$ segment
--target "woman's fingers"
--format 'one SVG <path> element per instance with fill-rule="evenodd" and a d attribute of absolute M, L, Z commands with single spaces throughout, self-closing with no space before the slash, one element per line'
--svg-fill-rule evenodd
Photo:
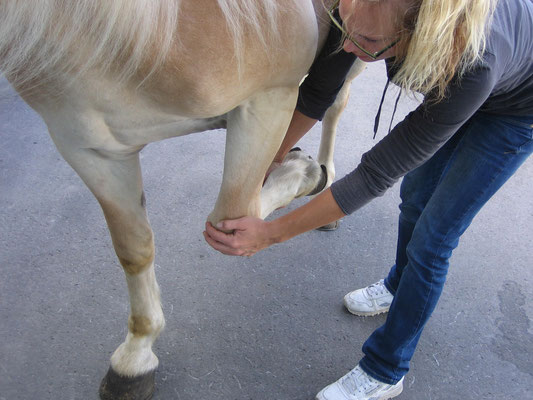
<path fill-rule="evenodd" d="M 233 230 L 234 232 L 230 233 L 226 233 L 218 230 L 209 222 L 206 223 L 206 229 L 204 233 L 204 236 L 206 240 L 212 247 L 226 255 L 247 256 L 253 255 L 258 250 L 254 250 L 245 244 L 247 238 L 242 236 L 242 233 L 247 230 L 242 226 L 245 221 L 233 220 L 228 220 L 218 224 L 220 229 Z"/>
<path fill-rule="evenodd" d="M 208 244 L 216 250 L 224 254 L 228 255 L 241 256 L 245 254 L 242 251 L 229 246 L 222 242 L 218 241 L 211 236 L 210 235 L 207 231 L 203 232 L 204 237 Z"/>
<path fill-rule="evenodd" d="M 211 223 L 207 222 L 204 236 L 207 242 L 215 249 L 225 254 L 229 255 L 250 256 L 269 245 L 266 239 L 264 230 L 265 222 L 258 218 L 244 217 L 236 220 L 228 220 L 220 222 L 215 229 Z M 227 231 L 231 231 L 231 233 L 226 233 L 217 229 L 223 229 Z"/>
<path fill-rule="evenodd" d="M 239 230 L 243 230 L 245 229 L 246 217 L 241 218 L 232 220 L 226 220 L 222 221 L 217 224 L 216 229 L 227 231 Z"/>
<path fill-rule="evenodd" d="M 226 233 L 221 231 L 214 227 L 213 226 L 210 222 L 206 222 L 206 231 L 209 236 L 216 241 L 222 243 L 226 245 L 230 245 L 230 241 L 234 238 L 234 234 L 232 233 Z M 220 229 L 231 230 L 235 229 L 233 228 L 226 228 L 221 225 Z"/>

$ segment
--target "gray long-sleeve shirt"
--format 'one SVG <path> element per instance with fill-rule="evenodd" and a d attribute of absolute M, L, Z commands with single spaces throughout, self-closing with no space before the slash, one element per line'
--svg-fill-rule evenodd
<path fill-rule="evenodd" d="M 363 155 L 361 162 L 356 169 L 331 186 L 332 193 L 339 206 L 346 215 L 352 213 L 376 197 L 380 196 L 400 178 L 426 161 L 477 111 L 500 115 L 533 116 L 533 0 L 500 0 L 496 8 L 488 37 L 483 60 L 459 80 L 455 78 L 450 84 L 448 94 L 443 101 L 436 103 L 424 102 L 401 122 L 384 138 L 369 151 Z"/>

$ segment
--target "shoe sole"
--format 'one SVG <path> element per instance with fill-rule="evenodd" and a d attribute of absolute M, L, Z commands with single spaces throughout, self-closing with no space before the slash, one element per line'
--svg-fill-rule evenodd
<path fill-rule="evenodd" d="M 369 316 L 373 316 L 381 314 L 386 313 L 388 312 L 390 307 L 386 309 L 376 311 L 366 312 L 355 311 L 351 309 L 350 308 L 345 298 L 343 300 L 345 308 L 352 314 L 358 316 L 364 317 Z"/>
<path fill-rule="evenodd" d="M 389 393 L 383 397 L 377 398 L 374 400 L 389 400 L 400 395 L 403 391 L 403 381 L 402 384 L 397 387 L 393 392 Z M 323 389 L 316 395 L 315 400 L 327 400 L 326 398 L 322 396 Z"/>
<path fill-rule="evenodd" d="M 379 400 L 388 400 L 398 396 L 402 393 L 403 389 L 403 381 L 402 384 L 397 387 L 392 393 L 387 394 L 387 396 L 385 397 L 380 398 Z"/>
<path fill-rule="evenodd" d="M 318 228 L 316 228 L 316 230 L 321 231 L 335 231 L 339 226 L 339 220 L 338 220 L 331 223 L 325 225 Z"/>

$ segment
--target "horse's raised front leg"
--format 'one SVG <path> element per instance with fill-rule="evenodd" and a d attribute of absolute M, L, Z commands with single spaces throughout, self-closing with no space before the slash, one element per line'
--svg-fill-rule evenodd
<path fill-rule="evenodd" d="M 265 174 L 277 151 L 286 132 L 296 104 L 298 88 L 295 86 L 290 88 L 285 87 L 269 89 L 254 95 L 228 114 L 226 146 L 223 180 L 215 207 L 208 220 L 214 224 L 224 219 L 230 219 L 245 216 L 261 216 L 261 208 L 260 193 Z"/>
<path fill-rule="evenodd" d="M 130 311 L 127 336 L 111 357 L 111 366 L 101 385 L 100 392 L 101 398 L 117 400 L 129 399 L 142 400 L 149 399 L 153 393 L 155 369 L 158 365 L 158 359 L 152 351 L 152 344 L 164 326 L 164 319 L 161 307 L 159 291 L 154 272 L 154 247 L 152 231 L 146 214 L 140 167 L 137 149 L 125 148 L 118 145 L 119 149 L 89 148 L 76 144 L 77 134 L 62 135 L 51 129 L 52 136 L 62 155 L 77 172 L 98 200 L 103 210 L 111 235 L 115 250 L 125 273 L 130 300 Z M 92 136 L 79 141 L 92 142 Z"/>
<path fill-rule="evenodd" d="M 261 217 L 265 217 L 276 209 L 287 205 L 295 198 L 305 195 L 314 195 L 331 186 L 335 175 L 333 157 L 337 126 L 341 115 L 347 104 L 352 80 L 364 70 L 365 63 L 357 59 L 348 73 L 345 82 L 334 103 L 328 109 L 322 122 L 322 132 L 318 158 L 316 162 L 301 151 L 291 151 L 285 158 L 280 166 L 272 171 L 264 185 L 261 195 L 262 212 Z M 318 229 L 331 230 L 336 228 L 337 221 Z"/>

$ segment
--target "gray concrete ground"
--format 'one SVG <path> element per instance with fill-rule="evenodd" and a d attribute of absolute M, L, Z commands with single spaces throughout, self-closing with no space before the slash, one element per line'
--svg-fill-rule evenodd
<path fill-rule="evenodd" d="M 156 237 L 156 262 L 167 326 L 154 348 L 160 359 L 155 399 L 201 400 L 266 399 L 299 400 L 312 399 L 318 391 L 353 367 L 362 355 L 361 347 L 368 335 L 385 321 L 385 317 L 361 318 L 350 315 L 341 306 L 344 293 L 378 280 L 386 274 L 395 254 L 398 186 L 344 221 L 335 233 L 311 232 L 266 250 L 249 259 L 227 257 L 213 251 L 202 239 L 203 224 L 215 201 L 221 177 L 225 132 L 211 131 L 149 145 L 142 153 L 148 211 Z M 0 400 L 96 399 L 99 381 L 106 372 L 110 355 L 125 336 L 128 307 L 125 282 L 113 252 L 102 214 L 92 195 L 56 151 L 40 118 L 13 94 L 0 103 L 0 351 Z M 532 186 L 533 162 L 531 158 L 481 212 L 454 253 L 448 281 L 439 305 L 424 332 L 399 399 L 533 399 L 533 254 L 531 247 L 533 219 Z M 352 98 L 340 125 L 335 159 L 339 178 L 355 167 L 362 153 L 372 146 L 372 125 L 385 79 L 383 64 L 372 64 L 353 84 Z M 388 94 L 378 138 L 386 134 L 395 91 Z M 303 139 L 302 147 L 314 155 L 318 149 L 319 127 Z M 405 97 L 401 102 L 396 121 L 417 104 Z M 307 201 L 297 200 L 290 209 Z"/>

